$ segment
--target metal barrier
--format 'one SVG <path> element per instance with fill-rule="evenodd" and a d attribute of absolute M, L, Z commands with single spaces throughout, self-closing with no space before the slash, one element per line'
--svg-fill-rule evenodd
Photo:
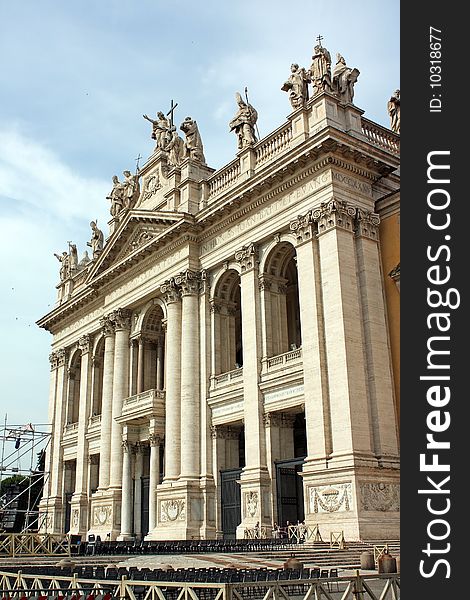
<path fill-rule="evenodd" d="M 354 577 L 330 577 L 326 579 L 295 579 L 283 581 L 247 581 L 235 583 L 159 582 L 144 580 L 128 580 L 125 576 L 119 581 L 87 579 L 76 577 L 52 577 L 0 571 L 1 600 L 21 600 L 28 598 L 40 598 L 44 600 L 110 600 L 114 598 L 137 600 L 201 600 L 242 600 L 246 598 L 258 598 L 262 600 L 284 600 L 294 597 L 298 600 L 308 600 L 314 598 L 337 598 L 341 600 L 371 599 L 392 600 L 400 600 L 400 575 L 370 575 L 360 576 L 358 571 Z M 331 590 L 334 583 L 335 591 Z"/>
<path fill-rule="evenodd" d="M 10 534 L 0 534 L 0 557 L 36 556 L 40 555 L 71 556 L 70 539 L 68 536 L 43 533 L 10 533 Z"/>

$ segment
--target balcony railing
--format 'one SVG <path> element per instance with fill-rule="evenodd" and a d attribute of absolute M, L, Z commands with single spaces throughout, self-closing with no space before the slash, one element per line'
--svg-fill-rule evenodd
<path fill-rule="evenodd" d="M 165 391 L 163 390 L 150 389 L 138 394 L 128 397 L 123 401 L 122 412 L 122 417 L 133 418 L 143 417 L 160 412 L 164 411 L 165 397 Z"/>
<path fill-rule="evenodd" d="M 210 377 L 211 384 L 211 388 L 213 389 L 233 383 L 239 382 L 239 380 L 243 378 L 243 368 L 237 368 L 237 369 L 217 375 Z"/>
<path fill-rule="evenodd" d="M 265 373 L 273 371 L 280 369 L 284 369 L 289 367 L 293 365 L 300 364 L 302 360 L 302 348 L 297 348 L 285 353 L 269 358 L 262 358 L 262 372 Z"/>

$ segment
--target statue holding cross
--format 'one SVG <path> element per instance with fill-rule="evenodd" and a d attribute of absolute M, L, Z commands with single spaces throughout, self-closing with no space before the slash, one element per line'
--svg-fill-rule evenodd
<path fill-rule="evenodd" d="M 331 57 L 329 52 L 321 43 L 323 37 L 320 35 L 316 38 L 317 44 L 314 48 L 314 52 L 312 58 L 312 64 L 309 73 L 313 88 L 312 96 L 324 91 L 332 92 L 331 79 Z"/>
<path fill-rule="evenodd" d="M 165 150 L 172 137 L 171 133 L 173 125 L 173 114 L 178 104 L 174 104 L 172 99 L 170 111 L 169 111 L 166 116 L 160 111 L 157 112 L 157 119 L 153 120 L 145 114 L 142 117 L 152 123 L 153 127 L 151 136 L 156 142 L 155 150 Z M 166 118 L 170 115 L 170 119 Z"/>

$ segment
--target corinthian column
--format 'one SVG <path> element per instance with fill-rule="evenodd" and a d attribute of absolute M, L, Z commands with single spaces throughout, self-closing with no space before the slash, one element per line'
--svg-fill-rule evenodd
<path fill-rule="evenodd" d="M 107 315 L 100 320 L 100 324 L 103 329 L 103 334 L 105 339 L 104 348 L 103 371 L 102 407 L 101 422 L 100 456 L 99 471 L 99 483 L 98 490 L 103 491 L 109 487 L 110 469 L 111 445 L 112 406 L 114 363 L 114 351 L 115 347 L 114 328 L 113 324 Z"/>
<path fill-rule="evenodd" d="M 181 412 L 181 305 L 179 291 L 173 279 L 162 284 L 161 288 L 167 307 L 167 354 L 165 367 L 166 371 L 166 400 L 165 437 L 166 441 L 165 462 L 165 481 L 178 479 L 180 472 L 181 432 L 180 426 Z"/>
<path fill-rule="evenodd" d="M 127 309 L 119 309 L 112 312 L 110 317 L 115 326 L 114 378 L 113 383 L 112 417 L 111 436 L 111 454 L 110 487 L 116 489 L 121 488 L 122 464 L 122 425 L 116 422 L 116 418 L 121 415 L 123 399 L 127 396 L 129 371 L 129 339 L 131 311 Z"/>
<path fill-rule="evenodd" d="M 200 465 L 200 446 L 199 439 L 200 433 L 199 420 L 199 313 L 198 309 L 199 301 L 200 274 L 192 271 L 188 270 L 174 278 L 176 283 L 180 286 L 182 298 L 182 321 L 181 358 L 183 367 L 181 373 L 181 437 L 184 442 L 181 446 L 181 478 L 190 479 L 195 479 L 199 477 Z"/>

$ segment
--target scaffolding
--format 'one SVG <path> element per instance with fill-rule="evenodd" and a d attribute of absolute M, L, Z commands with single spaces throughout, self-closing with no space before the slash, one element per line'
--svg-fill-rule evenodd
<path fill-rule="evenodd" d="M 45 469 L 45 452 L 51 440 L 50 425 L 46 424 L 8 425 L 6 414 L 4 423 L 0 430 L 1 455 L 0 460 L 0 491 L 3 481 L 18 475 L 19 492 L 13 494 L 8 490 L 4 493 L 0 493 L 0 530 L 5 530 L 4 523 L 20 514 L 22 526 L 20 533 L 38 532 L 42 524 L 38 521 L 40 516 L 38 506 L 42 493 L 43 487 L 47 485 L 49 474 Z M 41 519 L 47 518 L 47 514 L 41 513 Z M 18 508 L 19 503 L 24 508 Z"/>

